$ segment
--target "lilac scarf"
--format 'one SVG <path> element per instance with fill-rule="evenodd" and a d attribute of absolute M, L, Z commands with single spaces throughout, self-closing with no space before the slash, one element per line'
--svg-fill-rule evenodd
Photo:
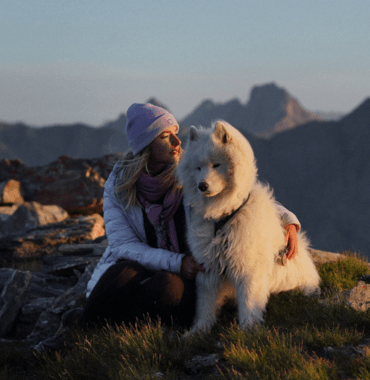
<path fill-rule="evenodd" d="M 155 230 L 157 238 L 157 247 L 179 253 L 179 247 L 175 225 L 173 217 L 181 203 L 183 198 L 181 193 L 175 194 L 172 186 L 169 188 L 163 188 L 161 181 L 158 177 L 153 177 L 143 172 L 138 179 L 136 186 L 138 199 L 144 208 L 150 222 L 153 226 Z"/>

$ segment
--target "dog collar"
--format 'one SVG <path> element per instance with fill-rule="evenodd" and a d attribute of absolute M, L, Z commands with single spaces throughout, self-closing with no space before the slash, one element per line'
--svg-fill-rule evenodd
<path fill-rule="evenodd" d="M 245 201 L 240 205 L 238 209 L 235 210 L 230 214 L 216 222 L 215 221 L 214 236 L 224 227 L 224 226 L 229 220 L 233 218 L 248 201 L 250 197 L 250 192 L 249 194 Z"/>

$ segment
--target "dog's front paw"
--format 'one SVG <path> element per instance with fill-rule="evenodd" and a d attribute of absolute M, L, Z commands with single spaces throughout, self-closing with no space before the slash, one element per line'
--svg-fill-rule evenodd
<path fill-rule="evenodd" d="M 208 331 L 210 328 L 211 327 L 207 328 L 206 326 L 200 325 L 193 325 L 190 330 L 184 333 L 181 337 L 181 339 L 185 339 L 184 340 L 193 336 L 200 333 Z"/>

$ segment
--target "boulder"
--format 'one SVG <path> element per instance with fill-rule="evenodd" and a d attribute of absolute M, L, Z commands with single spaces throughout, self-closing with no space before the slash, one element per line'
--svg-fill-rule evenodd
<path fill-rule="evenodd" d="M 0 204 L 0 223 L 6 222 L 16 211 L 20 205 L 20 203 L 16 203 L 14 204 L 5 206 Z M 1 233 L 1 229 L 0 231 Z"/>
<path fill-rule="evenodd" d="M 97 214 L 87 216 L 82 216 L 75 218 L 69 218 L 57 223 L 49 223 L 27 231 L 24 235 L 13 235 L 0 238 L 0 258 L 7 260 L 36 257 L 58 253 L 58 246 L 65 244 L 73 244 L 85 242 L 91 242 L 97 238 L 105 235 L 104 221 L 103 217 Z"/>
<path fill-rule="evenodd" d="M 55 205 L 42 205 L 37 202 L 28 202 L 21 204 L 19 203 L 12 206 L 12 208 L 7 207 L 4 211 L 3 217 L 0 220 L 0 238 L 10 235 L 16 235 L 23 234 L 27 231 L 50 223 L 56 223 L 64 220 L 69 217 L 68 213 L 60 207 Z M 0 207 L 0 215 L 2 212 L 2 207 Z"/>
<path fill-rule="evenodd" d="M 74 275 L 81 276 L 76 271 L 80 272 L 80 273 L 84 271 L 85 267 L 91 264 L 97 265 L 99 259 L 98 257 L 82 256 L 70 256 L 66 257 L 60 256 L 50 256 L 43 259 L 44 267 L 44 272 L 50 274 L 62 276 L 69 276 Z"/>
<path fill-rule="evenodd" d="M 50 310 L 45 310 L 40 314 L 31 334 L 26 338 L 31 344 L 35 344 L 52 336 L 57 332 L 60 326 L 62 317 L 59 315 L 54 313 Z"/>
<path fill-rule="evenodd" d="M 21 310 L 23 315 L 26 316 L 40 315 L 44 310 L 50 309 L 55 299 L 55 297 L 45 297 L 43 298 L 37 298 L 32 300 L 24 305 L 23 306 Z"/>
<path fill-rule="evenodd" d="M 71 245 L 65 244 L 60 246 L 59 248 L 59 252 L 63 254 L 64 256 L 69 255 L 89 255 L 101 257 L 105 251 L 108 246 L 108 241 L 106 238 L 100 242 L 99 243 L 99 244 L 69 244 Z M 106 236 L 101 236 L 104 237 Z"/>
<path fill-rule="evenodd" d="M 85 300 L 87 285 L 96 266 L 98 260 L 91 263 L 85 268 L 84 272 L 79 279 L 77 284 L 73 287 L 69 289 L 63 294 L 55 299 L 51 308 L 52 312 L 58 314 L 63 313 L 68 310 L 80 306 L 83 302 Z"/>
<path fill-rule="evenodd" d="M 0 301 L 0 337 L 5 336 L 7 332 L 11 329 L 15 319 L 26 300 L 28 289 L 32 276 L 31 272 L 25 271 L 14 270 L 11 276 L 1 292 Z"/>
<path fill-rule="evenodd" d="M 370 308 L 370 284 L 369 284 L 364 281 L 359 281 L 355 287 L 349 292 L 348 298 L 348 302 L 350 306 L 357 310 L 366 311 Z"/>
<path fill-rule="evenodd" d="M 12 275 L 13 275 L 14 271 L 14 269 L 8 268 L 0 268 L 0 294 Z"/>
<path fill-rule="evenodd" d="M 1 182 L 0 183 L 0 204 L 24 203 L 24 200 L 21 194 L 20 182 L 12 179 L 11 179 Z"/>
<path fill-rule="evenodd" d="M 309 249 L 310 253 L 313 260 L 316 265 L 321 264 L 323 264 L 329 262 L 334 262 L 341 259 L 344 259 L 346 256 L 342 254 L 338 253 L 330 252 L 314 249 Z"/>
<path fill-rule="evenodd" d="M 21 182 L 25 200 L 30 201 L 35 201 L 45 205 L 53 204 L 62 207 L 70 213 L 76 213 L 86 215 L 103 212 L 103 199 L 104 185 L 117 159 L 117 155 L 108 155 L 98 159 L 75 159 L 67 156 L 63 156 L 51 164 L 38 167 L 29 168 L 18 160 L 4 160 L 0 161 L 0 181 L 6 181 L 10 179 L 14 179 Z"/>
<path fill-rule="evenodd" d="M 196 355 L 186 362 L 185 367 L 185 371 L 189 374 L 195 376 L 205 372 L 209 374 L 217 374 L 218 372 L 216 366 L 220 363 L 221 359 L 221 354 L 212 354 L 210 355 Z"/>
<path fill-rule="evenodd" d="M 31 344 L 36 344 L 40 341 L 54 335 L 60 326 L 61 321 L 70 311 L 74 310 L 83 304 L 86 296 L 86 290 L 87 284 L 100 257 L 96 254 L 91 256 L 85 254 L 80 257 L 68 255 L 66 256 L 57 256 L 53 259 L 49 258 L 45 258 L 42 272 L 34 272 L 27 288 L 26 298 L 18 309 L 18 312 L 12 315 L 13 320 L 6 331 L 5 336 L 7 340 L 26 340 Z M 4 289 L 16 271 L 14 269 L 2 268 L 0 271 L 0 290 Z M 82 244 L 84 251 L 93 252 L 100 252 L 104 250 L 106 245 L 106 239 L 102 242 L 96 243 L 91 243 L 89 248 L 87 244 Z M 0 298 L 0 306 L 5 301 Z M 102 245 L 101 249 L 93 249 Z M 77 251 L 77 243 L 74 250 Z"/>

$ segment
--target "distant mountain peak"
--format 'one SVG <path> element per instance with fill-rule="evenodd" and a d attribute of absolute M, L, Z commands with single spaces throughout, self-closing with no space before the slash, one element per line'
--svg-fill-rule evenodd
<path fill-rule="evenodd" d="M 235 98 L 225 103 L 216 104 L 211 100 L 205 100 L 189 115 L 182 120 L 182 125 L 201 125 L 206 126 L 218 119 L 224 119 L 244 133 L 253 134 L 260 137 L 270 137 L 274 134 L 307 122 L 321 119 L 318 115 L 303 108 L 296 99 L 291 96 L 284 88 L 279 87 L 273 82 L 253 87 L 251 91 L 249 100 L 246 104 L 242 104 L 239 99 Z"/>
<path fill-rule="evenodd" d="M 150 99 L 145 102 L 148 103 L 149 103 L 155 106 L 163 108 L 168 111 L 171 112 L 167 106 L 160 102 L 157 98 L 153 97 L 150 98 Z"/>
<path fill-rule="evenodd" d="M 260 137 L 270 137 L 274 134 L 314 120 L 320 120 L 320 117 L 315 113 L 305 110 L 296 99 L 289 94 L 285 89 L 277 86 L 274 82 L 258 86 L 252 87 L 250 99 L 247 105 L 248 126 L 246 128 L 249 132 Z"/>
<path fill-rule="evenodd" d="M 285 97 L 289 96 L 288 92 L 283 88 L 279 87 L 273 82 L 265 84 L 262 85 L 254 86 L 251 91 L 250 100 L 253 99 L 262 99 L 266 97 L 272 97 L 284 99 Z"/>

